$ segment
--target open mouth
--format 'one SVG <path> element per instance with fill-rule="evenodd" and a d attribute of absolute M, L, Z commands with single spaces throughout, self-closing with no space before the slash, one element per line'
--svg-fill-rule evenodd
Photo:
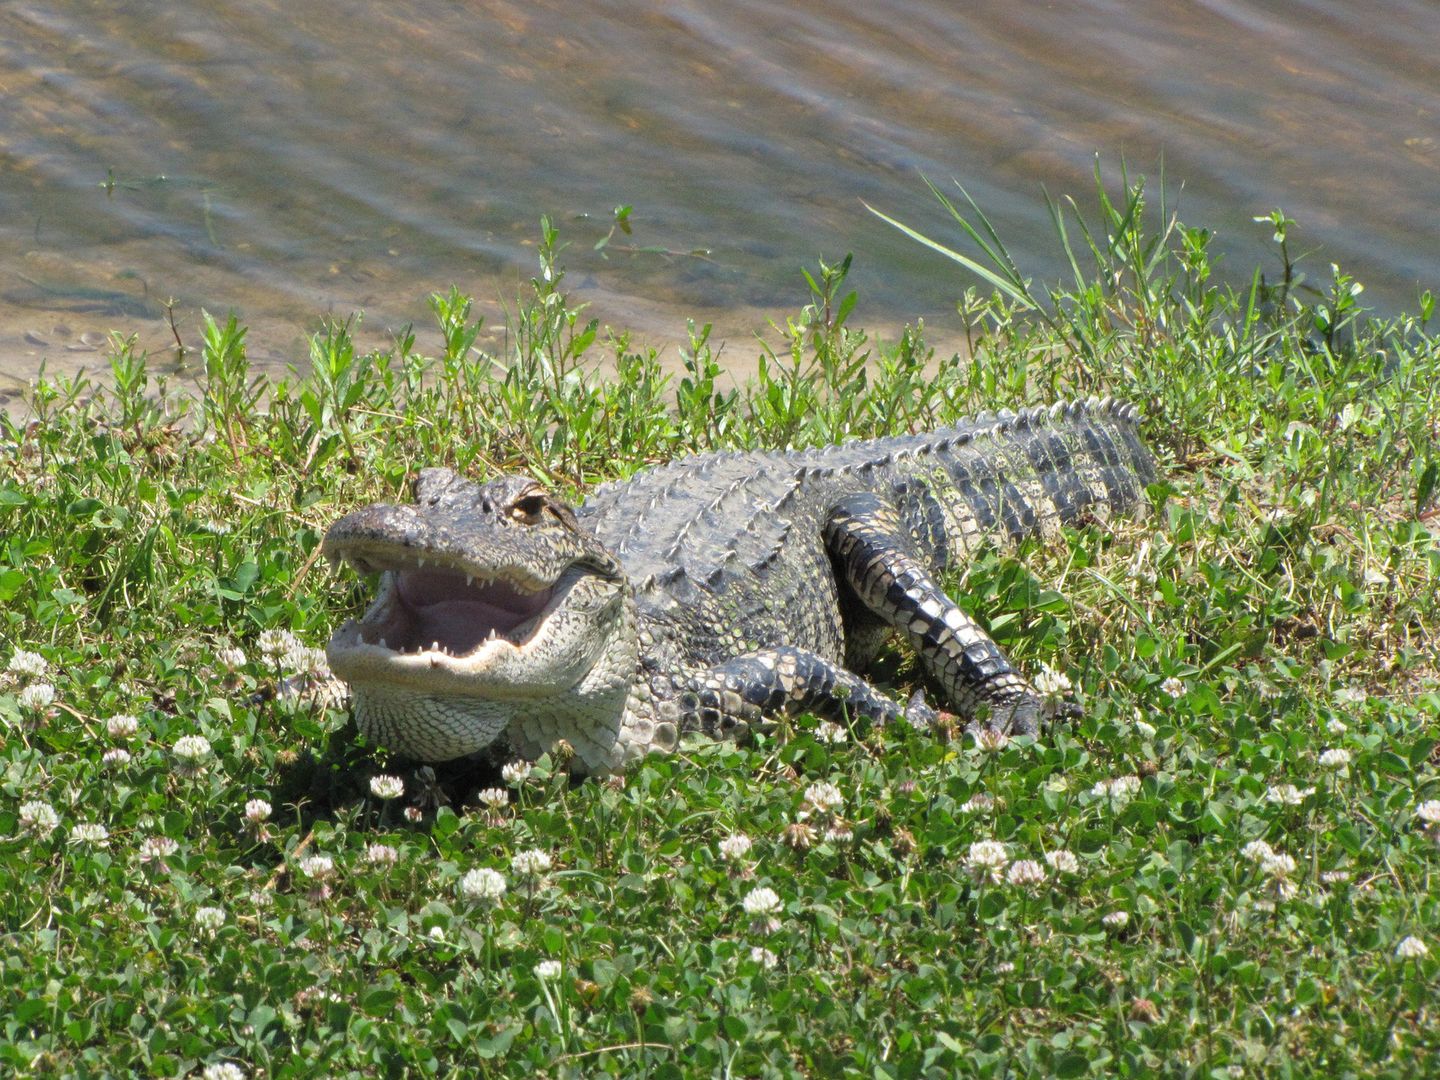
<path fill-rule="evenodd" d="M 528 591 L 503 580 L 479 580 L 448 568 L 418 568 L 386 571 L 381 583 L 381 599 L 390 598 L 393 603 L 383 606 L 384 618 L 375 622 L 368 616 L 361 624 L 361 640 L 402 653 L 437 651 L 458 656 L 468 654 L 488 640 L 503 638 L 519 646 L 553 598 L 554 587 Z"/>
<path fill-rule="evenodd" d="M 364 573 L 379 573 L 378 594 L 361 619 L 351 619 L 336 629 L 326 650 L 331 670 L 357 693 L 370 695 L 373 713 L 382 697 L 393 712 L 396 693 L 406 695 L 408 709 L 417 701 L 461 698 L 521 702 L 567 693 L 585 677 L 611 639 L 607 629 L 624 597 L 623 583 L 582 560 L 558 565 L 555 571 L 538 570 L 524 563 L 471 559 L 460 553 L 418 552 L 415 545 L 393 544 L 366 537 L 331 543 L 326 553 Z"/>
<path fill-rule="evenodd" d="M 524 646 L 555 599 L 559 585 L 532 587 L 501 578 L 478 578 L 469 573 L 443 566 L 425 565 L 419 562 L 382 570 L 378 597 L 363 619 L 352 627 L 352 644 L 374 646 L 401 655 L 440 653 L 455 657 L 470 655 L 490 641 L 505 641 L 514 646 Z M 375 569 L 372 563 L 363 569 Z"/>

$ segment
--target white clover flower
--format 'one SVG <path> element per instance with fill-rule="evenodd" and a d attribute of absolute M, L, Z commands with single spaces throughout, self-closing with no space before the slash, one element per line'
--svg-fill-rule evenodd
<path fill-rule="evenodd" d="M 192 764 L 197 764 L 211 754 L 212 746 L 208 739 L 202 735 L 186 735 L 178 739 L 172 749 L 173 754 L 184 762 Z"/>
<path fill-rule="evenodd" d="M 1135 775 L 1127 775 L 1115 778 L 1111 781 L 1110 788 L 1112 796 L 1119 795 L 1127 798 L 1132 797 L 1140 791 L 1142 783 L 1139 777 Z"/>
<path fill-rule="evenodd" d="M 404 782 L 401 777 L 385 774 L 378 774 L 370 777 L 369 786 L 371 792 L 375 797 L 386 800 L 398 798 L 404 794 Z"/>
<path fill-rule="evenodd" d="M 23 688 L 16 696 L 17 703 L 23 708 L 39 711 L 48 708 L 54 701 L 56 694 L 54 686 L 47 682 L 35 682 Z"/>
<path fill-rule="evenodd" d="M 216 658 L 222 665 L 231 670 L 236 670 L 245 666 L 247 662 L 247 657 L 243 649 L 236 647 L 225 647 L 216 651 Z"/>
<path fill-rule="evenodd" d="M 965 861 L 970 867 L 978 869 L 997 870 L 1005 866 L 1009 859 L 1007 849 L 1003 843 L 993 840 L 982 840 L 971 843 Z"/>
<path fill-rule="evenodd" d="M 233 1063 L 224 1062 L 206 1065 L 202 1072 L 202 1080 L 246 1080 L 247 1075 L 243 1068 Z"/>
<path fill-rule="evenodd" d="M 987 812 L 994 809 L 997 801 L 987 793 L 980 792 L 973 795 L 958 808 L 963 812 L 974 813 Z"/>
<path fill-rule="evenodd" d="M 349 698 L 349 687 L 341 680 L 330 675 L 313 677 L 309 689 L 311 695 L 315 703 L 323 707 L 337 709 L 343 706 Z"/>
<path fill-rule="evenodd" d="M 1351 876 L 1350 872 L 1343 870 L 1329 870 L 1321 873 L 1320 880 L 1325 884 L 1329 885 L 1346 883 L 1350 880 Z"/>
<path fill-rule="evenodd" d="M 1091 788 L 1091 794 L 1099 798 L 1106 798 L 1117 804 L 1129 801 L 1141 789 L 1141 782 L 1138 776 L 1132 775 L 1127 775 L 1099 781 Z"/>
<path fill-rule="evenodd" d="M 42 655 L 38 653 L 17 648 L 13 653 L 7 665 L 7 671 L 12 675 L 17 677 L 42 678 L 48 673 L 48 663 Z"/>
<path fill-rule="evenodd" d="M 745 911 L 752 916 L 773 914 L 781 910 L 781 901 L 776 891 L 767 886 L 760 886 L 753 889 L 744 897 L 742 904 Z"/>
<path fill-rule="evenodd" d="M 1032 681 L 1035 690 L 1043 696 L 1051 698 L 1058 698 L 1072 690 L 1073 685 L 1068 676 L 1046 665 L 1042 664 Z"/>
<path fill-rule="evenodd" d="M 222 908 L 213 906 L 201 906 L 196 909 L 193 915 L 194 924 L 203 933 L 212 934 L 220 929 L 226 922 L 226 913 Z"/>
<path fill-rule="evenodd" d="M 306 646 L 297 640 L 293 640 L 280 654 L 276 664 L 280 669 L 308 676 L 318 680 L 328 679 L 332 676 L 324 650 Z"/>
<path fill-rule="evenodd" d="M 1349 751 L 1343 748 L 1331 748 L 1321 753 L 1318 760 L 1320 765 L 1326 769 L 1339 770 L 1346 768 L 1351 763 L 1351 755 Z"/>
<path fill-rule="evenodd" d="M 814 733 L 817 741 L 832 745 L 839 745 L 848 742 L 848 733 L 844 727 L 832 721 L 822 721 L 815 726 Z"/>
<path fill-rule="evenodd" d="M 828 782 L 818 782 L 807 786 L 804 795 L 804 803 L 821 813 L 831 813 L 840 809 L 843 805 L 843 796 L 838 786 Z"/>
<path fill-rule="evenodd" d="M 168 836 L 160 835 L 153 835 L 146 838 L 140 843 L 138 851 L 140 861 L 144 863 L 163 859 L 175 854 L 179 846 L 177 842 Z"/>
<path fill-rule="evenodd" d="M 502 778 L 506 784 L 515 787 L 522 786 L 532 773 L 532 766 L 529 762 L 522 760 L 517 760 L 507 763 L 501 770 Z"/>
<path fill-rule="evenodd" d="M 118 767 L 132 762 L 133 756 L 128 749 L 116 747 L 105 751 L 101 759 L 103 765 Z"/>
<path fill-rule="evenodd" d="M 804 819 L 808 816 L 808 812 L 802 811 L 798 819 L 788 825 L 782 830 L 781 837 L 782 841 L 793 850 L 800 851 L 808 850 L 816 840 L 818 834 L 814 826 Z"/>
<path fill-rule="evenodd" d="M 418 806 L 406 806 L 402 814 L 406 821 L 416 825 L 423 820 L 423 813 Z"/>
<path fill-rule="evenodd" d="M 560 960 L 547 959 L 536 964 L 533 970 L 536 977 L 544 981 L 548 981 L 558 978 L 563 970 Z"/>
<path fill-rule="evenodd" d="M 1417 805 L 1415 809 L 1415 815 L 1428 824 L 1435 825 L 1440 824 L 1440 800 L 1427 800 Z"/>
<path fill-rule="evenodd" d="M 831 820 L 824 830 L 823 837 L 826 841 L 834 843 L 847 843 L 854 839 L 853 828 L 843 819 L 837 817 Z"/>
<path fill-rule="evenodd" d="M 762 969 L 771 970 L 778 966 L 779 959 L 777 955 L 769 949 L 762 946 L 752 946 L 749 955 L 751 960 L 759 965 Z"/>
<path fill-rule="evenodd" d="M 1242 857 L 1252 862 L 1261 863 L 1266 859 L 1273 857 L 1274 852 L 1271 846 L 1263 838 L 1249 841 L 1241 850 Z"/>
<path fill-rule="evenodd" d="M 509 807 L 509 794 L 504 788 L 486 788 L 477 793 L 476 799 L 491 810 L 497 812 Z"/>
<path fill-rule="evenodd" d="M 1313 786 L 1302 789 L 1293 784 L 1286 783 L 1267 787 L 1265 797 L 1267 801 L 1283 805 L 1295 806 L 1303 803 L 1306 797 L 1314 792 Z"/>
<path fill-rule="evenodd" d="M 269 629 L 264 631 L 258 636 L 257 645 L 262 654 L 273 658 L 280 656 L 297 647 L 301 647 L 299 641 L 291 631 L 284 629 Z"/>
<path fill-rule="evenodd" d="M 1273 887 L 1278 899 L 1286 901 L 1293 899 L 1298 893 L 1298 885 L 1287 877 L 1280 876 L 1273 879 Z"/>
<path fill-rule="evenodd" d="M 299 869 L 307 876 L 319 881 L 325 879 L 334 872 L 334 861 L 332 857 L 320 854 L 303 857 L 298 863 Z"/>
<path fill-rule="evenodd" d="M 108 845 L 109 830 L 102 824 L 95 822 L 83 822 L 75 824 L 70 830 L 70 839 L 74 842 L 92 844 L 99 847 L 104 847 Z"/>
<path fill-rule="evenodd" d="M 1334 699 L 1341 704 L 1353 706 L 1363 704 L 1369 696 L 1363 689 L 1356 687 L 1344 687 L 1334 690 Z"/>
<path fill-rule="evenodd" d="M 1129 919 L 1129 913 L 1123 910 L 1115 910 L 1103 916 L 1101 920 L 1102 924 L 1111 929 L 1118 930 L 1123 928 L 1128 925 Z"/>
<path fill-rule="evenodd" d="M 1044 856 L 1045 860 L 1057 873 L 1078 874 L 1081 868 L 1078 859 L 1071 851 L 1062 848 L 1046 852 Z"/>
<path fill-rule="evenodd" d="M 1274 852 L 1260 860 L 1260 870 L 1267 875 L 1276 878 L 1285 878 L 1296 872 L 1297 864 L 1293 856 L 1283 852 Z"/>
<path fill-rule="evenodd" d="M 257 824 L 268 819 L 272 813 L 272 806 L 268 801 L 258 798 L 247 800 L 244 807 L 244 816 L 247 821 L 253 824 Z"/>
<path fill-rule="evenodd" d="M 1173 699 L 1178 699 L 1184 695 L 1186 691 L 1183 680 L 1176 676 L 1170 676 L 1161 683 L 1161 690 Z"/>
<path fill-rule="evenodd" d="M 1263 676 L 1257 676 L 1253 683 L 1254 689 L 1258 697 L 1263 700 L 1272 700 L 1280 697 L 1285 691 L 1273 681 Z"/>
<path fill-rule="evenodd" d="M 324 648 L 313 647 L 306 650 L 304 658 L 304 667 L 300 669 L 307 673 L 318 682 L 326 682 L 334 679 L 333 673 L 329 666 L 327 654 Z"/>
<path fill-rule="evenodd" d="M 976 748 L 983 753 L 995 753 L 1004 749 L 1010 742 L 1009 735 L 998 729 L 985 727 L 977 729 L 974 734 L 974 743 Z"/>
<path fill-rule="evenodd" d="M 1020 859 L 1010 864 L 1006 871 L 1006 881 L 1013 886 L 1029 887 L 1042 883 L 1046 877 L 1044 868 L 1038 861 L 1027 859 Z"/>
<path fill-rule="evenodd" d="M 444 938 L 444 928 L 437 924 L 431 926 L 427 932 L 427 936 L 433 941 L 438 942 L 443 942 Z"/>
<path fill-rule="evenodd" d="M 43 800 L 29 800 L 21 803 L 18 809 L 18 823 L 23 830 L 41 838 L 46 837 L 59 825 L 59 817 L 51 805 Z"/>
<path fill-rule="evenodd" d="M 1328 718 L 1324 726 L 1327 733 L 1337 737 L 1343 735 L 1348 729 L 1347 723 L 1334 716 Z"/>
<path fill-rule="evenodd" d="M 459 892 L 463 898 L 470 901 L 491 903 L 498 902 L 508 889 L 506 879 L 499 872 L 489 868 L 470 869 L 459 881 Z"/>
<path fill-rule="evenodd" d="M 372 865 L 381 866 L 388 866 L 396 864 L 399 858 L 399 852 L 392 846 L 380 843 L 371 843 L 366 846 L 364 854 L 365 860 Z"/>
<path fill-rule="evenodd" d="M 133 737 L 139 731 L 139 721 L 137 717 L 127 714 L 118 714 L 109 718 L 105 725 L 107 733 L 111 738 L 121 740 Z"/>
<path fill-rule="evenodd" d="M 537 877 L 544 874 L 552 868 L 552 861 L 550 855 L 543 850 L 535 849 L 529 849 L 517 853 L 512 859 L 512 871 L 518 875 L 528 877 Z"/>
<path fill-rule="evenodd" d="M 1014 973 L 1016 966 L 1013 961 L 1003 961 L 996 964 L 993 969 L 994 973 L 998 975 L 1008 975 Z"/>
<path fill-rule="evenodd" d="M 1407 936 L 1398 943 L 1395 952 L 1397 958 L 1403 960 L 1419 960 L 1428 955 L 1428 947 L 1423 940 L 1415 936 Z"/>
<path fill-rule="evenodd" d="M 731 833 L 719 842 L 718 847 L 721 856 L 728 861 L 737 862 L 743 859 L 750 851 L 753 845 L 752 839 L 744 833 Z"/>

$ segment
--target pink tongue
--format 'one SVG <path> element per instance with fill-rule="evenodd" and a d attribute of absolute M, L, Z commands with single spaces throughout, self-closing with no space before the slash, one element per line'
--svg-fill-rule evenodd
<path fill-rule="evenodd" d="M 502 636 L 528 616 L 478 601 L 460 600 L 431 604 L 421 608 L 412 608 L 411 638 L 423 647 L 436 642 L 450 651 L 459 654 L 470 652 L 487 638 L 493 629 Z"/>
<path fill-rule="evenodd" d="M 502 636 L 540 611 L 546 602 L 546 594 L 525 595 L 503 584 L 466 585 L 462 577 L 451 571 L 421 571 L 402 572 L 397 580 L 399 597 L 411 616 L 411 623 L 407 639 L 423 649 L 435 643 L 456 654 L 468 653 L 479 645 L 494 631 Z"/>

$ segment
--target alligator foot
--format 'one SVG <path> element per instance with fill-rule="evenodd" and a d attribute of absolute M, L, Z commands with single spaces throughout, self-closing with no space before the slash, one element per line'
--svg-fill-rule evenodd
<path fill-rule="evenodd" d="M 931 706 L 926 702 L 923 687 L 915 691 L 910 698 L 904 710 L 904 717 L 912 726 L 919 730 L 927 730 L 931 728 L 941 719 L 942 713 Z"/>
<path fill-rule="evenodd" d="M 987 714 L 972 719 L 966 726 L 965 731 L 973 736 L 982 730 L 991 730 L 1014 736 L 1038 736 L 1044 728 L 1057 723 L 1072 722 L 1083 714 L 1081 707 L 1074 702 L 1046 698 L 1028 692 L 1003 700 L 990 703 Z"/>

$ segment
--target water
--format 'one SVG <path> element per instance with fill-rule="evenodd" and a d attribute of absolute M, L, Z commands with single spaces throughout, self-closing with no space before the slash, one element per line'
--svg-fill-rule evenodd
<path fill-rule="evenodd" d="M 1272 4 L 1257 0 L 1072 0 L 1047 4 L 886 0 L 857 6 L 835 0 L 545 3 L 357 2 L 353 0 L 177 4 L 23 0 L 0 10 L 0 375 L 24 381 L 39 369 L 98 364 L 106 330 L 134 333 L 157 354 L 174 342 L 163 304 L 173 298 L 178 334 L 194 345 L 201 311 L 237 311 L 250 326 L 250 355 L 271 367 L 304 363 L 304 338 L 321 317 L 363 310 L 362 341 L 378 345 L 407 321 L 426 325 L 425 297 L 454 283 L 476 296 L 497 344 L 504 312 L 533 272 L 539 215 L 550 213 L 568 242 L 569 283 L 603 321 L 673 351 L 689 317 L 715 323 L 732 362 L 749 366 L 756 332 L 806 299 L 799 268 L 855 252 L 856 322 L 886 333 L 920 317 L 939 341 L 957 333 L 958 273 L 863 211 L 862 199 L 926 230 L 944 231 L 944 219 L 920 179 L 960 180 L 984 207 L 1029 273 L 1060 274 L 1041 188 L 1089 202 L 1096 153 L 1113 182 L 1120 160 L 1153 177 L 1162 158 L 1185 221 L 1210 227 L 1236 281 L 1273 256 L 1254 217 L 1280 205 L 1300 223 L 1293 242 L 1317 277 L 1335 260 L 1367 284 L 1366 300 L 1387 309 L 1412 307 L 1418 286 L 1440 286 L 1436 209 L 1440 143 L 1440 14 L 1435 4 L 1398 0 Z M 618 204 L 633 205 L 633 232 L 596 254 Z"/>

